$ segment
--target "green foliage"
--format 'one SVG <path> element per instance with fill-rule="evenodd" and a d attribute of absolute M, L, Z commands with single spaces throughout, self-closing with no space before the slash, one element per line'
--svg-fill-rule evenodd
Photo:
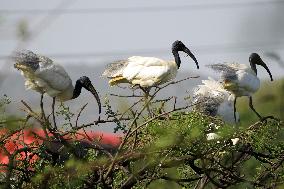
<path fill-rule="evenodd" d="M 8 128 L 10 130 L 14 130 L 19 128 L 17 127 L 19 127 L 17 122 L 18 118 L 12 115 L 7 115 L 6 112 L 6 107 L 12 102 L 10 98 L 5 94 L 0 99 L 0 128 Z"/>
<path fill-rule="evenodd" d="M 156 166 L 154 171 L 156 180 L 149 185 L 157 188 L 159 184 L 163 189 L 164 185 L 176 188 L 181 188 L 181 186 L 171 180 L 177 179 L 190 180 L 196 178 L 196 172 L 201 171 L 208 168 L 213 175 L 226 170 L 225 166 L 233 172 L 236 171 L 236 175 L 246 175 L 239 180 L 243 179 L 245 184 L 251 184 L 253 179 L 257 179 L 257 175 L 263 172 L 265 167 L 263 163 L 269 155 L 269 158 L 280 157 L 283 152 L 283 125 L 280 125 L 279 121 L 270 121 L 263 123 L 258 123 L 256 128 L 248 130 L 243 129 L 237 132 L 235 128 L 231 125 L 227 125 L 216 119 L 204 116 L 195 112 L 186 113 L 182 112 L 169 115 L 167 119 L 163 120 L 156 120 L 148 124 L 142 129 L 140 134 L 141 138 L 139 146 L 142 148 L 139 150 L 152 155 L 143 161 L 133 167 L 133 172 L 141 169 L 145 164 L 150 163 L 151 167 Z M 242 166 L 235 169 L 229 167 L 235 163 L 235 158 L 244 147 L 254 150 L 251 158 L 246 161 L 242 162 Z M 218 139 L 212 140 L 207 140 L 207 133 L 210 132 L 212 124 L 220 128 L 214 131 L 219 135 Z M 236 137 L 241 138 L 241 141 L 234 147 L 229 140 Z M 187 163 L 184 161 L 172 163 L 178 158 L 191 156 Z M 183 187 L 190 188 L 194 185 L 190 184 L 182 184 Z M 264 158 L 258 156 L 269 154 Z M 158 150 L 157 154 L 150 154 Z M 171 164 L 169 169 L 167 164 Z M 194 166 L 199 167 L 194 170 Z M 163 180 L 158 178 L 168 178 Z M 240 185 L 240 189 L 245 185 Z M 193 162 L 196 164 L 192 167 Z M 160 168 L 165 166 L 165 169 Z"/>
<path fill-rule="evenodd" d="M 70 108 L 62 103 L 59 106 L 57 112 L 56 110 L 56 115 L 62 117 L 65 121 L 62 126 L 64 127 L 68 126 L 66 127 L 70 126 L 71 120 L 74 116 L 75 114 L 70 111 Z"/>
<path fill-rule="evenodd" d="M 112 110 L 112 107 L 108 98 L 105 98 L 105 105 L 106 111 L 106 115 L 108 115 L 108 117 L 114 118 L 113 120 L 116 125 L 116 127 L 114 129 L 114 133 L 118 132 L 119 131 L 123 131 L 125 134 L 127 130 L 126 125 L 121 122 L 117 117 L 117 115 L 118 113 Z"/>
<path fill-rule="evenodd" d="M 0 120 L 4 119 L 5 115 L 5 107 L 11 103 L 11 99 L 6 95 L 4 95 L 2 96 L 4 97 L 0 98 L 0 114 L 1 112 L 0 116 Z"/>
<path fill-rule="evenodd" d="M 249 188 L 267 188 L 281 185 L 284 181 L 284 170 L 281 165 L 284 160 L 284 136 L 283 124 L 280 120 L 269 119 L 262 122 L 251 122 L 247 120 L 238 126 L 226 124 L 216 117 L 211 117 L 189 110 L 190 106 L 178 108 L 169 104 L 169 100 L 163 100 L 150 104 L 148 109 L 146 108 L 148 100 L 152 101 L 155 96 L 151 96 L 143 101 L 138 101 L 123 110 L 114 110 L 109 100 L 105 101 L 106 118 L 95 123 L 82 125 L 62 132 L 53 127 L 53 121 L 49 115 L 46 119 L 39 113 L 29 109 L 29 116 L 42 127 L 54 135 L 45 138 L 44 142 L 38 145 L 35 141 L 31 145 L 24 144 L 20 149 L 26 156 L 19 152 L 14 152 L 15 157 L 10 154 L 9 159 L 14 160 L 13 164 L 7 166 L 6 172 L 1 179 L 1 186 L 8 188 L 52 188 L 132 188 L 136 189 L 151 188 L 169 188 L 173 189 L 188 188 L 230 188 L 234 189 Z M 76 139 L 76 129 L 111 121 L 117 125 L 116 131 L 123 131 L 125 134 L 119 147 L 114 150 L 109 150 L 99 143 L 99 139 L 87 144 Z M 67 106 L 62 104 L 58 107 L 56 116 L 63 117 L 65 121 L 60 127 L 71 125 L 74 115 Z M 5 136 L 1 142 L 1 149 L 5 148 L 5 144 L 10 136 Z M 10 100 L 2 100 L 3 106 L 9 104 Z M 64 140 L 67 134 L 72 140 Z M 234 145 L 232 139 L 240 139 Z M 23 122 L 18 122 L 20 126 L 25 126 Z M 170 111 L 167 107 L 174 107 Z M 33 161 L 34 156 L 39 157 Z"/>

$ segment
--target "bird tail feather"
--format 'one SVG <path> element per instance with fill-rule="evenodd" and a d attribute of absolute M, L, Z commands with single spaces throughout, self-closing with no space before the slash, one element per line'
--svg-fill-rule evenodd
<path fill-rule="evenodd" d="M 109 82 L 110 86 L 112 86 L 122 83 L 128 83 L 128 80 L 122 76 L 120 76 L 112 78 Z"/>
<path fill-rule="evenodd" d="M 229 68 L 230 67 L 226 64 L 220 63 L 216 63 L 218 64 L 213 64 L 207 65 L 205 66 L 219 72 L 228 70 Z"/>
<path fill-rule="evenodd" d="M 26 71 L 24 70 L 29 70 L 34 71 L 38 69 L 40 60 L 39 55 L 36 54 L 31 51 L 25 50 L 24 51 L 16 52 L 12 55 L 13 60 L 16 62 L 14 65 L 15 68 L 21 70 Z"/>
<path fill-rule="evenodd" d="M 126 60 L 118 60 L 120 61 L 116 61 L 112 63 L 108 64 L 103 74 L 101 75 L 109 78 L 117 77 L 121 75 L 122 75 L 123 69 L 128 65 L 128 61 Z"/>

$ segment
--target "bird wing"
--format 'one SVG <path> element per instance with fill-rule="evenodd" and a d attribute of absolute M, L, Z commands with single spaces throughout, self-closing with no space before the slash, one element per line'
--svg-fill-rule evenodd
<path fill-rule="evenodd" d="M 195 109 L 207 115 L 214 116 L 219 116 L 226 122 L 230 123 L 234 123 L 234 107 L 233 103 L 234 97 L 231 93 L 224 91 L 225 92 L 215 91 L 208 91 L 207 95 L 203 95 L 197 92 L 198 93 L 193 96 L 193 101 L 195 105 Z"/>
<path fill-rule="evenodd" d="M 217 64 L 208 65 L 206 66 L 218 72 L 221 72 L 221 78 L 222 80 L 231 81 L 237 80 L 237 75 L 236 73 L 238 70 L 236 65 L 239 65 L 235 63 L 227 64 L 223 63 L 219 63 Z"/>
<path fill-rule="evenodd" d="M 204 87 L 205 86 L 210 89 L 212 90 L 223 91 L 225 90 L 222 83 L 213 79 L 214 78 L 208 77 L 208 79 L 206 80 L 202 80 L 203 85 L 202 85 L 198 85 L 202 87 L 202 86 Z"/>
<path fill-rule="evenodd" d="M 163 60 L 153 57 L 152 57 L 132 56 L 125 60 L 119 60 L 111 63 L 107 65 L 105 70 L 102 75 L 103 76 L 110 78 L 117 77 L 124 75 L 125 69 L 129 70 L 130 67 L 134 72 L 130 75 L 134 75 L 131 77 L 134 77 L 138 72 L 139 74 L 139 70 L 144 67 L 157 66 L 161 65 L 161 62 L 163 62 Z"/>
<path fill-rule="evenodd" d="M 213 88 L 208 87 L 205 85 L 200 85 L 194 89 L 193 95 L 193 99 L 206 98 L 211 98 L 215 100 L 213 101 L 219 102 L 219 103 L 223 101 L 224 97 L 224 91 L 220 91 L 212 89 Z"/>
<path fill-rule="evenodd" d="M 150 80 L 155 83 L 157 82 L 166 75 L 167 75 L 170 68 L 169 67 L 164 60 L 152 57 L 141 57 L 135 56 L 137 57 L 131 57 L 127 60 L 129 60 L 127 67 L 123 70 L 123 77 L 130 81 L 133 80 L 142 81 L 146 81 Z"/>
<path fill-rule="evenodd" d="M 57 64 L 45 64 L 45 62 L 40 62 L 40 68 L 39 70 L 35 72 L 35 75 L 42 80 L 51 88 L 55 90 L 62 91 L 63 91 L 69 87 L 72 86 L 72 81 L 71 79 L 65 70 L 61 65 Z"/>
<path fill-rule="evenodd" d="M 199 85 L 194 89 L 193 94 L 193 101 L 195 105 L 195 109 L 196 109 L 208 115 L 212 116 L 216 116 L 218 111 L 218 109 L 221 103 L 223 103 L 226 98 L 230 93 L 224 89 L 221 83 L 212 79 L 212 78 L 207 79 L 209 80 L 202 80 L 203 85 Z"/>
<path fill-rule="evenodd" d="M 128 64 L 131 64 L 133 66 L 137 66 L 139 65 L 147 67 L 154 66 L 163 66 L 165 62 L 164 60 L 154 57 L 149 57 L 137 56 L 133 56 L 128 58 Z"/>
<path fill-rule="evenodd" d="M 128 60 L 120 60 L 113 62 L 107 65 L 105 70 L 102 75 L 103 76 L 110 78 L 121 76 L 123 73 L 124 68 L 128 65 Z"/>
<path fill-rule="evenodd" d="M 249 92 L 253 92 L 253 93 L 257 91 L 260 86 L 260 81 L 258 77 L 253 73 L 249 72 L 245 70 L 241 70 L 237 71 L 238 78 L 238 82 L 236 82 L 237 85 L 239 90 L 243 90 Z"/>
<path fill-rule="evenodd" d="M 15 52 L 12 57 L 15 62 L 14 67 L 18 69 L 23 71 L 27 71 L 27 70 L 32 72 L 36 71 L 39 67 L 39 63 L 40 61 L 38 55 L 32 52 L 32 51 L 25 50 L 23 51 Z"/>

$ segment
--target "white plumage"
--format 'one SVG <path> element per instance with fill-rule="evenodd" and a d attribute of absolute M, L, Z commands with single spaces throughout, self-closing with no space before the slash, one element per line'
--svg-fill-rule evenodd
<path fill-rule="evenodd" d="M 215 70 L 220 71 L 221 71 L 221 82 L 222 80 L 224 86 L 227 90 L 231 91 L 237 96 L 250 96 L 259 89 L 260 85 L 260 81 L 255 72 L 248 66 L 244 64 L 232 63 L 227 63 L 225 64 L 217 64 L 211 65 L 209 66 Z"/>
<path fill-rule="evenodd" d="M 257 71 L 256 66 L 257 64 L 263 66 L 269 74 L 271 79 L 271 81 L 273 81 L 272 74 L 271 74 L 269 69 L 266 65 L 262 60 L 258 54 L 254 53 L 252 53 L 249 58 L 250 63 L 250 67 L 244 64 L 233 63 L 229 64 L 218 64 L 210 65 L 208 66 L 215 70 L 221 72 L 221 82 L 223 83 L 223 87 L 227 90 L 232 92 L 235 96 L 234 105 L 234 109 L 235 107 L 237 97 L 246 96 L 248 96 L 250 101 L 249 104 L 250 108 L 254 111 L 259 118 L 263 118 L 256 111 L 253 106 L 252 103 L 252 94 L 256 92 L 259 89 L 260 85 L 260 81 L 258 77 L 257 76 Z"/>
<path fill-rule="evenodd" d="M 235 122 L 234 115 L 234 94 L 233 94 L 225 89 L 221 83 L 210 78 L 207 80 L 202 80 L 203 85 L 198 85 L 198 87 L 194 89 L 193 98 L 193 103 L 197 105 L 195 105 L 195 109 L 207 115 L 214 116 L 220 116 L 221 119 L 225 122 L 229 123 L 233 123 Z M 237 116 L 237 121 L 239 116 L 237 112 L 236 114 Z"/>
<path fill-rule="evenodd" d="M 19 69 L 20 69 L 21 73 L 26 79 L 25 83 L 25 87 L 36 91 L 40 93 L 46 93 L 52 97 L 57 97 L 57 100 L 64 101 L 72 99 L 73 95 L 74 88 L 72 84 L 72 81 L 69 76 L 66 72 L 63 67 L 58 64 L 50 62 L 52 61 L 46 58 L 39 55 L 38 64 L 38 68 L 34 71 L 27 66 L 19 63 L 14 66 Z"/>
<path fill-rule="evenodd" d="M 65 101 L 70 100 L 76 98 L 80 95 L 82 87 L 83 87 L 92 93 L 95 97 L 98 103 L 99 107 L 99 111 L 101 112 L 101 105 L 99 97 L 96 91 L 88 77 L 84 76 L 77 80 L 75 87 L 72 85 L 72 81 L 68 74 L 62 66 L 53 62 L 52 60 L 47 57 L 35 54 L 31 51 L 17 52 L 14 58 L 15 62 L 14 67 L 20 70 L 22 75 L 26 78 L 25 87 L 36 91 L 42 94 L 46 93 L 57 100 L 61 101 Z"/>
<path fill-rule="evenodd" d="M 121 72 L 121 75 L 116 75 L 113 77 L 117 77 L 121 76 L 122 77 L 130 83 L 134 85 L 139 85 L 142 87 L 147 87 L 164 83 L 174 78 L 175 78 L 177 71 L 178 67 L 174 61 L 166 61 L 154 57 L 150 57 L 132 56 L 127 59 L 126 64 L 127 64 Z"/>
<path fill-rule="evenodd" d="M 132 56 L 127 59 L 114 62 L 108 65 L 106 69 L 102 75 L 112 79 L 109 81 L 110 85 L 115 85 L 121 83 L 129 83 L 133 85 L 138 85 L 143 88 L 146 88 L 162 84 L 175 78 L 179 67 L 181 62 L 178 52 L 182 51 L 188 54 L 195 62 L 198 69 L 198 63 L 195 57 L 185 45 L 180 41 L 175 41 L 172 46 L 172 51 L 176 61 L 166 61 L 158 58 L 152 57 Z"/>

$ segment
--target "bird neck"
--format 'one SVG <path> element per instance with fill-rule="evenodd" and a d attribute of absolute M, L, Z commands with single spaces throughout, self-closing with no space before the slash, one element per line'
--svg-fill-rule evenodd
<path fill-rule="evenodd" d="M 257 71 L 256 64 L 251 62 L 250 63 L 251 68 L 255 73 L 257 76 Z"/>
<path fill-rule="evenodd" d="M 72 99 L 74 99 L 78 97 L 81 93 L 81 90 L 83 86 L 82 82 L 79 80 L 77 80 L 75 86 L 73 93 L 73 95 Z"/>
<path fill-rule="evenodd" d="M 173 54 L 175 59 L 175 62 L 178 68 L 180 67 L 181 62 L 180 57 L 178 51 L 172 51 Z"/>

